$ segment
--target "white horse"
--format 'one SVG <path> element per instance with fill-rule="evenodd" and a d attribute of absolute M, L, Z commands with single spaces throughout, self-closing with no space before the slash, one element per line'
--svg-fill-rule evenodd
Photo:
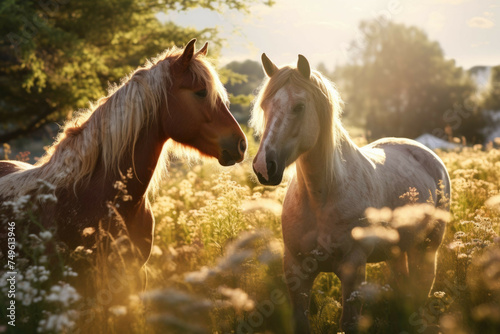
<path fill-rule="evenodd" d="M 420 304 L 425 301 L 432 287 L 435 275 L 436 253 L 443 237 L 446 223 L 442 221 L 427 223 L 424 236 L 416 233 L 401 233 L 397 244 L 378 243 L 368 244 L 357 241 L 352 234 L 353 228 L 370 226 L 365 217 L 365 209 L 388 207 L 392 209 L 408 204 L 400 197 L 413 186 L 421 195 L 418 202 L 433 202 L 436 206 L 449 207 L 450 180 L 445 166 L 435 153 L 415 141 L 397 138 L 385 138 L 361 148 L 354 144 L 340 122 L 341 106 L 342 102 L 333 84 L 317 71 L 312 71 L 306 58 L 299 54 L 297 68 L 287 66 L 279 68 L 263 53 L 262 60 L 264 69 L 268 77 L 256 100 L 252 115 L 251 124 L 262 137 L 258 152 L 253 162 L 253 168 L 261 184 L 278 185 L 282 180 L 284 169 L 296 161 L 296 172 L 289 186 L 283 206 L 282 227 L 285 246 L 284 263 L 285 276 L 293 308 L 296 332 L 309 333 L 308 310 L 311 290 L 315 277 L 321 272 L 333 272 L 341 279 L 343 306 L 341 325 L 344 331 L 356 331 L 360 309 L 346 301 L 365 279 L 366 263 L 387 261 L 396 275 L 398 285 L 406 287 L 404 293 L 413 294 Z M 421 287 L 412 291 L 411 286 Z"/>

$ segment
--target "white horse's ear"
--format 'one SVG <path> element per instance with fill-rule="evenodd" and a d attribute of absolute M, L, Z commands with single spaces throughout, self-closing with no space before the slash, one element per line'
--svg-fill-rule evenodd
<path fill-rule="evenodd" d="M 208 51 L 208 42 L 206 42 L 202 48 L 196 53 L 199 54 L 203 54 L 201 55 L 206 56 Z"/>
<path fill-rule="evenodd" d="M 264 70 L 268 77 L 272 77 L 278 70 L 278 67 L 269 59 L 265 53 L 263 53 L 261 58 Z"/>
<path fill-rule="evenodd" d="M 178 61 L 180 61 L 181 64 L 183 68 L 187 68 L 191 60 L 193 59 L 195 48 L 196 39 L 191 39 L 193 40 L 189 41 L 184 50 Z"/>
<path fill-rule="evenodd" d="M 307 79 L 309 79 L 311 74 L 311 71 L 310 66 L 308 61 L 304 56 L 299 54 L 298 57 L 297 69 L 302 75 L 304 77 Z"/>

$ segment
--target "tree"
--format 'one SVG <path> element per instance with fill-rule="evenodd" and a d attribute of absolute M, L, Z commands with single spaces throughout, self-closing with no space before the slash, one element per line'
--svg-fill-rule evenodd
<path fill-rule="evenodd" d="M 104 95 L 110 82 L 115 82 L 152 56 L 173 45 L 181 46 L 194 37 L 212 42 L 211 52 L 217 53 L 217 48 L 220 44 L 216 29 L 199 30 L 180 27 L 171 22 L 162 23 L 158 18 L 158 13 L 171 10 L 184 11 L 194 7 L 203 7 L 212 10 L 223 11 L 229 8 L 248 12 L 251 4 L 265 1 L 261 0 L 210 0 L 196 1 L 166 0 L 97 0 L 79 1 L 57 0 L 7 0 L 0 3 L 0 98 L 0 142 L 4 142 L 29 133 L 48 123 L 65 119 L 74 110 L 88 106 L 88 102 Z"/>
<path fill-rule="evenodd" d="M 472 140 L 480 138 L 481 117 L 477 107 L 469 100 L 475 86 L 460 67 L 455 66 L 454 60 L 446 60 L 438 42 L 430 41 L 425 33 L 418 28 L 394 23 L 381 18 L 376 20 L 362 22 L 359 27 L 362 38 L 353 42 L 349 51 L 350 62 L 336 70 L 334 77 L 341 88 L 341 92 L 346 102 L 346 114 L 353 119 L 364 120 L 368 133 L 373 139 L 386 136 L 401 136 L 414 138 L 426 132 L 446 138 L 449 134 L 445 133 L 444 128 L 453 129 L 453 136 L 464 135 Z"/>
<path fill-rule="evenodd" d="M 491 74 L 490 79 L 487 90 L 484 94 L 482 102 L 482 106 L 485 110 L 489 110 L 500 111 L 500 65 L 491 69 Z"/>
<path fill-rule="evenodd" d="M 232 105 L 231 110 L 240 122 L 246 122 L 250 116 L 250 105 L 254 98 L 255 91 L 262 81 L 264 77 L 264 74 L 262 69 L 262 65 L 258 62 L 250 60 L 248 60 L 241 62 L 233 61 L 225 66 L 225 70 L 229 70 L 230 72 L 240 75 L 238 76 L 233 76 L 226 85 L 228 91 L 232 97 L 231 101 Z"/>

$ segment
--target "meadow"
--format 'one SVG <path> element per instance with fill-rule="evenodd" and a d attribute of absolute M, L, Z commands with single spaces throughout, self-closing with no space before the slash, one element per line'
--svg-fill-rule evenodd
<path fill-rule="evenodd" d="M 255 155 L 258 143 L 251 141 L 247 161 L 226 170 L 212 161 L 186 161 L 174 159 L 169 167 L 169 174 L 153 201 L 156 229 L 153 252 L 146 268 L 147 286 L 143 292 L 134 275 L 138 269 L 131 258 L 126 235 L 102 240 L 99 247 L 68 249 L 55 238 L 56 231 L 40 227 L 38 233 L 24 231 L 23 226 L 37 224 L 37 218 L 31 214 L 30 199 L 26 198 L 10 204 L 16 213 L 16 271 L 16 327 L 7 326 L 9 299 L 8 267 L 0 273 L 1 332 L 30 333 L 291 333 L 291 311 L 283 278 L 282 257 L 283 249 L 280 218 L 282 201 L 286 192 L 286 181 L 278 187 L 266 187 L 259 185 L 251 169 L 251 158 Z M 452 181 L 451 218 L 439 254 L 437 276 L 433 292 L 426 305 L 418 311 L 408 309 L 387 283 L 390 274 L 384 263 L 368 265 L 367 281 L 351 302 L 362 303 L 364 309 L 359 331 L 369 333 L 388 333 L 390 328 L 404 328 L 404 333 L 498 333 L 500 326 L 500 148 L 475 146 L 448 152 L 438 151 L 448 169 Z M 317 279 L 314 286 L 309 319 L 314 333 L 337 333 L 341 307 L 340 282 L 334 274 L 323 273 Z M 96 292 L 91 299 L 81 295 L 75 287 L 77 280 L 84 282 Z M 79 277 L 72 266 L 79 263 L 91 263 L 84 277 Z M 50 185 L 40 184 L 47 189 L 44 201 L 57 201 L 50 193 Z M 103 248 L 114 250 L 109 256 L 104 256 Z M 122 180 L 123 188 L 122 196 L 126 196 L 126 180 Z M 409 191 L 409 197 L 426 196 Z"/>

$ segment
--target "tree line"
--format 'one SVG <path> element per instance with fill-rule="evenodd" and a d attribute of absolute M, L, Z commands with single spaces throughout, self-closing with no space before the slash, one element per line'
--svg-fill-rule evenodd
<path fill-rule="evenodd" d="M 490 81 L 485 90 L 479 93 L 470 71 L 458 67 L 453 59 L 447 59 L 438 43 L 430 40 L 424 31 L 416 27 L 395 23 L 382 19 L 361 22 L 359 26 L 361 37 L 352 42 L 348 50 L 349 62 L 330 72 L 324 63 L 317 65 L 318 70 L 335 82 L 345 102 L 344 117 L 348 118 L 351 124 L 364 128 L 368 140 L 391 136 L 415 138 L 424 133 L 429 133 L 442 139 L 464 138 L 468 143 L 482 143 L 486 135 L 485 126 L 491 123 L 490 115 L 484 111 L 500 111 L 500 65 L 492 68 Z M 232 63 L 228 65 L 236 72 L 245 74 L 252 78 L 247 83 L 228 86 L 228 90 L 249 95 L 258 85 L 253 78 L 261 65 L 256 62 L 247 61 L 242 63 Z M 239 112 L 241 108 L 248 113 L 249 107 L 237 107 Z"/>
<path fill-rule="evenodd" d="M 255 2 L 272 5 L 272 1 L 252 0 L 157 1 L 153 0 L 93 0 L 77 2 L 62 0 L 36 1 L 32 0 L 20 1 L 4 1 L 0 6 L 0 70 L 0 142 L 6 142 L 30 134 L 46 125 L 64 121 L 76 110 L 87 107 L 89 103 L 104 95 L 109 84 L 116 82 L 150 57 L 173 45 L 181 46 L 192 37 L 212 41 L 211 56 L 217 58 L 222 42 L 215 28 L 199 30 L 179 26 L 172 22 L 163 22 L 157 17 L 160 12 L 185 11 L 198 6 L 219 12 L 229 8 L 247 12 Z M 416 137 L 423 133 L 430 133 L 442 138 L 463 137 L 473 143 L 482 142 L 485 135 L 483 129 L 489 121 L 484 110 L 500 110 L 500 65 L 492 69 L 491 81 L 487 89 L 479 95 L 469 73 L 455 64 L 454 60 L 446 58 L 440 45 L 431 39 L 419 28 L 396 23 L 381 18 L 362 22 L 359 26 L 360 37 L 351 43 L 348 53 L 349 62 L 330 72 L 321 64 L 317 67 L 336 83 L 345 102 L 345 114 L 354 124 L 365 128 L 368 139 L 390 136 Z M 241 122 L 247 121 L 253 95 L 264 77 L 260 63 L 253 59 L 242 62 L 233 62 L 220 69 L 221 76 L 231 94 L 232 111 Z"/>

